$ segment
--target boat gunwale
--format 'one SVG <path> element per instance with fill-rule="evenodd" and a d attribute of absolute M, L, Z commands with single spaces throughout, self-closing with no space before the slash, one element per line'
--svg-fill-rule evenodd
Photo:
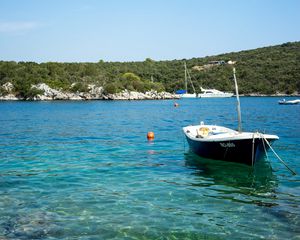
<path fill-rule="evenodd" d="M 218 142 L 223 141 L 221 142 L 231 141 L 259 139 L 278 140 L 279 138 L 277 135 L 265 134 L 258 132 L 243 132 L 239 133 L 238 131 L 233 130 L 229 128 L 213 125 L 193 125 L 189 126 L 183 127 L 183 130 L 186 136 L 192 140 L 200 142 Z M 196 129 L 202 128 L 202 127 L 206 128 L 217 127 L 224 130 L 229 130 L 226 132 L 222 132 L 215 135 L 210 135 L 202 137 L 197 137 L 197 135 L 191 132 L 191 127 L 193 130 Z"/>

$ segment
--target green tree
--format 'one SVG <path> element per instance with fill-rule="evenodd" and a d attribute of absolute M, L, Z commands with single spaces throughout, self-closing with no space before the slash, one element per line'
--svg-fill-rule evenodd
<path fill-rule="evenodd" d="M 78 82 L 72 85 L 70 90 L 75 93 L 78 92 L 88 92 L 88 88 L 87 84 L 80 82 Z"/>

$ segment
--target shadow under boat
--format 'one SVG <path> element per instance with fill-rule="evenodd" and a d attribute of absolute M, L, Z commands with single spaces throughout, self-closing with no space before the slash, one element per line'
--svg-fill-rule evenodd
<path fill-rule="evenodd" d="M 184 154 L 185 164 L 187 167 L 195 170 L 193 174 L 197 176 L 202 179 L 213 181 L 212 185 L 222 185 L 245 191 L 252 195 L 261 194 L 270 194 L 274 193 L 276 188 L 278 185 L 278 181 L 276 177 L 273 173 L 270 163 L 263 158 L 258 161 L 257 162 L 254 167 L 243 164 L 233 162 L 229 162 L 218 160 L 209 159 L 201 157 L 190 150 Z M 202 182 L 194 182 L 193 185 L 197 185 L 198 184 L 202 186 Z"/>

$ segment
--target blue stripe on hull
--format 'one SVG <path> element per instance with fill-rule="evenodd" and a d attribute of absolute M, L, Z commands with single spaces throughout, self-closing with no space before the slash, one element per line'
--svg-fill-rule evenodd
<path fill-rule="evenodd" d="M 233 141 L 213 142 L 195 141 L 187 137 L 187 140 L 192 151 L 202 157 L 207 158 L 219 160 L 242 163 L 243 164 L 252 165 L 252 145 L 253 147 L 252 139 L 238 140 Z M 254 150 L 254 163 L 258 159 L 264 156 L 263 139 L 255 139 Z"/>

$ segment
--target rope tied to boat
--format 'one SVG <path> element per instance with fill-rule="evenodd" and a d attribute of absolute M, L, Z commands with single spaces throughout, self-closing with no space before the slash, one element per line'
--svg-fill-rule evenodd
<path fill-rule="evenodd" d="M 264 136 L 263 134 L 262 137 L 268 146 L 272 151 L 277 158 L 279 161 L 280 159 L 280 162 L 284 164 L 284 165 L 293 175 L 297 175 L 297 173 L 288 166 L 287 163 L 284 162 L 275 151 L 272 147 L 269 142 Z M 266 152 L 266 149 L 265 150 Z"/>
<path fill-rule="evenodd" d="M 265 141 L 262 141 L 263 147 L 265 152 L 266 158 L 267 156 L 267 160 L 269 163 L 269 158 L 267 150 L 265 145 Z M 263 137 L 263 139 L 264 139 L 264 138 Z"/>

